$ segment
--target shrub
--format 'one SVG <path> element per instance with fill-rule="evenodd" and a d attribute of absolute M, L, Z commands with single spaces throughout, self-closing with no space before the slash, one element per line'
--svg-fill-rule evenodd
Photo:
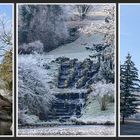
<path fill-rule="evenodd" d="M 38 54 L 43 53 L 43 49 L 44 49 L 43 43 L 42 43 L 39 41 L 34 41 L 36 42 L 27 43 L 29 44 L 24 44 L 19 46 L 19 51 L 18 49 L 19 54 L 31 54 L 38 53 L 40 53 Z"/>
<path fill-rule="evenodd" d="M 93 96 L 96 96 L 98 101 L 100 105 L 101 110 L 106 110 L 107 108 L 107 106 L 109 103 L 114 101 L 114 84 L 110 83 L 106 84 L 103 80 L 103 82 L 99 82 L 95 84 L 94 84 L 90 87 L 92 88 L 92 92 Z"/>
<path fill-rule="evenodd" d="M 31 115 L 27 114 L 23 111 L 19 111 L 18 115 L 19 119 L 18 122 L 19 120 L 19 124 L 24 125 L 26 125 L 35 124 L 38 120 L 39 122 L 39 118 L 35 115 Z"/>
<path fill-rule="evenodd" d="M 28 57 L 25 57 L 25 54 L 24 57 L 19 59 L 18 76 L 18 97 L 19 111 L 24 112 L 26 111 L 26 114 L 29 115 L 29 114 L 37 116 L 42 120 L 46 120 L 47 118 L 47 116 L 50 111 L 51 106 L 53 101 L 55 98 L 50 88 L 50 86 L 46 77 L 48 77 L 46 69 L 44 69 L 43 65 L 42 67 L 37 65 L 38 63 L 40 64 L 34 56 L 32 58 L 32 55 L 28 55 Z M 19 117 L 19 119 L 22 119 L 20 116 Z M 44 63 L 46 64 L 46 60 Z M 32 68 L 31 66 L 32 64 Z"/>

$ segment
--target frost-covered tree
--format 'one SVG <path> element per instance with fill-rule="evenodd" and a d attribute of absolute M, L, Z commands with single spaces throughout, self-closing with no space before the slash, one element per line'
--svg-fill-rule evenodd
<path fill-rule="evenodd" d="M 91 24 L 91 26 L 87 27 L 81 31 L 87 33 L 87 34 L 92 33 L 96 34 L 97 33 L 101 34 L 105 37 L 103 37 L 103 41 L 99 44 L 92 44 L 94 45 L 90 47 L 86 47 L 86 49 L 91 51 L 91 55 L 88 57 L 93 58 L 98 58 L 98 62 L 100 63 L 100 69 L 99 71 L 102 76 L 108 83 L 111 82 L 113 83 L 114 81 L 114 59 L 115 41 L 115 6 L 112 4 L 106 4 L 108 5 L 103 5 L 103 10 L 106 14 L 105 21 L 105 23 L 102 23 L 98 25 Z"/>
<path fill-rule="evenodd" d="M 21 45 L 24 43 L 28 43 L 33 42 L 39 40 L 43 43 L 44 47 L 44 51 L 49 51 L 57 47 L 57 46 L 66 42 L 69 36 L 69 34 L 66 26 L 64 22 L 65 17 L 64 14 L 65 14 L 62 7 L 58 5 L 21 5 L 23 6 L 19 6 L 19 25 L 18 23 L 19 28 L 18 32 L 19 36 L 19 45 Z"/>
<path fill-rule="evenodd" d="M 44 46 L 43 43 L 42 43 L 39 41 L 34 41 L 36 42 L 32 42 L 27 44 L 25 43 L 19 46 L 18 53 L 21 54 L 33 54 L 38 53 L 39 54 L 43 53 Z"/>
<path fill-rule="evenodd" d="M 19 32 L 18 36 L 18 40 L 19 44 L 26 43 L 28 42 L 28 33 L 30 29 L 30 24 L 31 20 L 36 12 L 36 10 L 34 6 L 19 6 L 19 10 L 18 25 L 18 32 Z"/>
<path fill-rule="evenodd" d="M 9 21 L 5 14 L 1 15 L 0 16 L 0 54 L 1 58 L 0 59 L 1 59 L 0 70 L 0 77 L 4 82 L 6 86 L 7 89 L 11 92 L 12 92 L 12 48 L 11 50 L 12 44 L 12 33 L 11 24 L 12 26 L 10 19 Z"/>
<path fill-rule="evenodd" d="M 110 102 L 114 102 L 114 84 L 111 83 L 107 84 L 106 85 L 105 81 L 101 81 L 99 82 L 95 83 L 97 84 L 92 84 L 91 87 L 92 91 L 92 95 L 96 97 L 100 105 L 101 110 L 104 111 L 102 110 L 107 110 L 107 106 Z"/>
<path fill-rule="evenodd" d="M 115 72 L 114 67 L 114 54 L 113 50 L 114 51 L 113 47 L 109 46 L 111 45 L 105 44 L 107 45 L 101 44 L 93 44 L 93 48 L 86 48 L 86 49 L 91 51 L 92 53 L 93 54 L 88 56 L 92 59 L 97 58 L 99 65 L 99 74 L 102 78 L 102 79 L 106 80 L 107 83 L 111 83 L 110 82 L 114 83 L 114 70 Z"/>
<path fill-rule="evenodd" d="M 23 125 L 31 123 L 30 120 L 30 114 L 32 118 L 33 116 L 33 120 L 36 120 L 37 118 L 41 120 L 47 120 L 48 114 L 50 111 L 51 105 L 55 99 L 53 94 L 50 88 L 51 88 L 47 82 L 49 78 L 49 74 L 48 76 L 47 73 L 48 69 L 45 69 L 43 66 L 45 65 L 46 61 L 41 60 L 41 62 L 38 62 L 35 57 L 31 55 L 30 57 L 28 54 L 28 57 L 21 57 L 19 58 L 18 77 L 18 94 L 19 114 L 19 123 Z M 31 65 L 32 63 L 32 67 Z"/>
<path fill-rule="evenodd" d="M 131 59 L 131 57 L 129 53 L 126 58 L 126 61 L 121 65 L 120 70 L 120 109 L 122 120 L 123 125 L 125 122 L 125 118 L 130 116 L 136 113 L 137 113 L 138 101 L 137 103 L 138 99 L 138 98 L 136 94 L 133 93 L 138 92 L 140 91 L 140 83 L 139 83 L 140 81 L 138 77 L 138 72 L 137 68 L 136 68 L 134 63 Z"/>
<path fill-rule="evenodd" d="M 5 53 L 9 48 L 10 47 L 12 46 L 12 32 L 11 25 L 11 21 L 9 21 L 5 15 L 0 15 L 0 56 L 3 56 Z"/>
<path fill-rule="evenodd" d="M 81 20 L 84 20 L 86 16 L 90 10 L 91 9 L 91 5 L 77 5 L 76 8 L 77 6 L 77 10 L 79 14 Z"/>
<path fill-rule="evenodd" d="M 83 33 L 86 34 L 93 34 L 100 33 L 104 35 L 104 42 L 101 42 L 105 45 L 108 44 L 108 45 L 110 44 L 114 49 L 115 45 L 115 40 L 114 42 L 115 38 L 115 15 L 116 11 L 115 6 L 114 4 L 105 4 L 101 6 L 103 8 L 101 8 L 103 12 L 105 15 L 105 19 L 104 19 L 105 21 L 98 24 L 99 25 L 92 23 L 88 26 L 86 26 L 83 28 L 78 29 Z"/>

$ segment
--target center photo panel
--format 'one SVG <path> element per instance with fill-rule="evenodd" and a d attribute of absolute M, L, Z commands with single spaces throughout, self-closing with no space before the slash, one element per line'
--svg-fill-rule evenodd
<path fill-rule="evenodd" d="M 81 136 L 116 137 L 116 100 L 115 73 L 116 65 L 115 61 L 116 43 L 116 4 L 111 3 L 93 4 L 82 3 L 80 4 L 69 3 L 55 4 L 43 4 L 39 3 L 33 4 L 17 4 L 17 34 L 18 42 L 17 40 L 18 56 L 18 78 L 17 109 L 17 136 Z"/>

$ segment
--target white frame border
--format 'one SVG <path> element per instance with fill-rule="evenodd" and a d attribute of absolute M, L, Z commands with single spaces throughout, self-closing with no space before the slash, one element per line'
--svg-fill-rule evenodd
<path fill-rule="evenodd" d="M 121 9 L 120 7 L 125 5 L 125 6 L 129 5 L 130 6 L 138 6 L 139 5 L 140 7 L 140 3 L 118 3 L 118 9 L 119 13 L 118 13 L 119 27 L 118 26 L 119 30 L 118 28 L 119 32 L 118 36 L 119 34 L 118 40 L 119 38 L 119 45 L 118 43 L 119 47 L 118 45 L 119 49 L 119 59 L 118 57 L 119 61 L 119 64 L 118 77 L 119 82 L 117 83 L 119 84 L 118 93 L 119 94 L 118 97 L 119 98 L 118 101 L 118 136 L 121 137 L 140 137 L 140 133 L 139 135 L 121 135 L 120 132 L 120 125 L 121 127 L 120 122 L 120 54 L 121 50 L 120 41 L 120 32 L 121 34 L 120 30 L 121 32 L 120 27 L 121 27 L 120 24 L 121 26 L 120 22 L 121 24 L 120 18 L 121 12 L 120 8 Z"/>
<path fill-rule="evenodd" d="M 17 52 L 16 57 L 17 62 L 16 71 L 17 71 L 16 78 L 17 79 L 16 82 L 16 87 L 17 85 L 16 92 L 16 137 L 116 137 L 116 129 L 117 131 L 116 122 L 117 118 L 116 117 L 116 109 L 117 111 L 116 106 L 116 63 L 117 65 L 116 60 L 116 46 L 117 48 L 116 43 L 116 15 L 117 7 L 117 3 L 16 3 L 16 14 L 17 12 L 16 17 L 17 17 L 16 20 L 16 54 Z M 115 72 L 114 76 L 115 78 L 114 97 L 115 101 L 114 106 L 114 122 L 115 120 L 114 129 L 114 135 L 82 135 L 80 136 L 76 135 L 70 136 L 72 135 L 18 135 L 18 6 L 23 5 L 77 5 L 75 4 L 81 5 L 85 4 L 89 5 L 100 4 L 98 5 L 110 4 L 114 4 L 115 6 L 115 18 L 114 16 L 115 20 L 114 20 L 115 22 L 114 24 L 115 28 L 114 34 L 115 36 L 115 40 L 114 42 L 115 46 L 114 53 L 115 55 L 114 54 L 115 60 L 114 58 L 115 64 Z"/>
<path fill-rule="evenodd" d="M 15 24 L 14 19 L 14 3 L 0 3 L 1 7 L 2 5 L 6 5 L 10 6 L 11 4 L 12 12 L 12 16 L 11 20 L 12 18 L 11 24 L 12 22 L 12 28 L 11 26 L 12 30 L 12 135 L 0 135 L 0 137 L 14 137 L 15 130 L 14 132 L 15 128 L 15 119 L 14 121 L 15 114 L 14 116 L 15 112 L 14 106 L 15 104 L 14 99 L 16 95 L 14 91 L 14 81 L 15 83 L 14 74 L 14 63 L 15 65 L 14 60 L 14 55 L 15 57 L 14 51 L 15 47 L 14 44 L 15 46 L 14 41 L 14 37 L 15 33 L 14 28 L 14 22 Z"/>

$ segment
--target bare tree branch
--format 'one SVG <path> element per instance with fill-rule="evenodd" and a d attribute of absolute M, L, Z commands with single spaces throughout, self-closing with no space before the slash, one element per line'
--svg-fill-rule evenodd
<path fill-rule="evenodd" d="M 89 11 L 90 11 L 91 7 L 90 5 L 77 5 L 77 10 L 80 16 L 81 20 L 85 19 L 86 16 Z"/>
<path fill-rule="evenodd" d="M 12 36 L 11 25 L 9 25 L 9 23 L 8 19 L 4 16 L 0 16 L 0 57 L 4 56 L 5 52 L 9 51 L 8 50 L 8 47 L 12 45 Z"/>

